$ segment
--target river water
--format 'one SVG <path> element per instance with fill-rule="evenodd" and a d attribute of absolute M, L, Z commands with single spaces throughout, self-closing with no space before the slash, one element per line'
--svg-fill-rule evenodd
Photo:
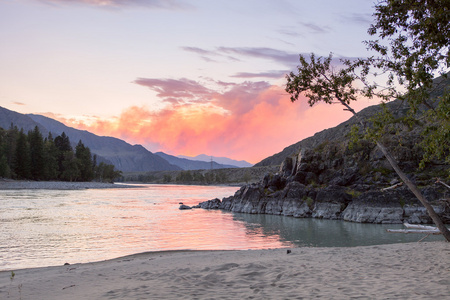
<path fill-rule="evenodd" d="M 179 250 L 185 249 L 198 250 L 224 250 L 263 249 L 285 247 L 309 247 L 356 246 L 417 241 L 423 236 L 386 233 L 386 228 L 401 228 L 401 225 L 377 225 L 313 219 L 300 219 L 289 217 L 266 215 L 253 215 L 201 209 L 179 210 L 179 203 L 194 205 L 206 200 L 231 196 L 237 189 L 236 187 L 164 185 L 142 185 L 137 187 L 122 189 L 54 190 L 0 190 L 0 271 L 27 268 L 98 261 L 148 251 Z M 428 236 L 427 240 L 438 240 L 444 238 Z"/>

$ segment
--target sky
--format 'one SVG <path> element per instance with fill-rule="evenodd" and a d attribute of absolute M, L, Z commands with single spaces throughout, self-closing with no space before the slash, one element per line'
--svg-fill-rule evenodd
<path fill-rule="evenodd" d="M 0 0 L 0 106 L 22 113 L 37 113 L 56 119 L 69 126 L 102 135 L 120 138 L 131 144 L 140 144 L 153 152 L 162 151 L 168 154 L 194 156 L 200 154 L 226 157 L 255 163 L 319 131 L 336 125 L 352 116 L 338 105 L 319 104 L 311 108 L 303 99 L 292 104 L 289 96 L 284 90 L 286 74 L 297 69 L 299 54 L 313 53 L 325 57 L 331 52 L 338 58 L 366 57 L 368 53 L 362 41 L 371 39 L 366 30 L 372 22 L 373 0 L 316 0 L 312 1 L 294 0 L 6 0 Z M 362 99 L 352 104 L 356 111 L 379 102 Z"/>

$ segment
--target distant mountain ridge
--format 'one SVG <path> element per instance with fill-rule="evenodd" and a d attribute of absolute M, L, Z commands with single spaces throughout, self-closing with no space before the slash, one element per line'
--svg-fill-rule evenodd
<path fill-rule="evenodd" d="M 6 129 L 10 128 L 11 124 L 19 128 L 23 128 L 25 132 L 32 130 L 37 126 L 45 137 L 50 131 L 54 137 L 64 132 L 69 138 L 72 144 L 76 144 L 80 139 L 85 146 L 89 147 L 92 153 L 97 155 L 104 160 L 114 165 L 119 170 L 124 172 L 137 171 L 181 170 L 182 169 L 169 163 L 165 160 L 147 150 L 142 145 L 131 145 L 122 140 L 112 137 L 98 136 L 89 132 L 76 129 L 69 127 L 58 121 L 41 115 L 30 114 L 26 115 L 22 114 L 0 107 L 0 126 Z"/>
<path fill-rule="evenodd" d="M 228 165 L 220 164 L 214 161 L 204 161 L 187 159 L 169 155 L 163 152 L 156 152 L 155 154 L 161 157 L 170 163 L 179 167 L 185 170 L 198 170 L 215 169 L 234 168 L 238 168 L 238 166 L 232 165 Z"/>
<path fill-rule="evenodd" d="M 230 165 L 236 167 L 242 168 L 247 167 L 251 167 L 254 165 L 244 160 L 239 161 L 235 160 L 225 157 L 220 157 L 210 156 L 205 154 L 201 154 L 194 157 L 191 157 L 182 155 L 178 155 L 177 157 L 191 160 L 195 160 L 200 161 L 209 162 L 212 160 L 211 159 L 219 164 L 226 165 Z"/>
<path fill-rule="evenodd" d="M 185 158 L 181 158 L 161 152 L 153 153 L 149 151 L 140 145 L 132 145 L 118 138 L 96 135 L 90 132 L 69 127 L 58 121 L 41 115 L 33 114 L 22 114 L 0 107 L 0 128 L 9 129 L 12 124 L 20 129 L 22 128 L 26 132 L 33 130 L 37 125 L 44 137 L 48 136 L 49 131 L 55 137 L 65 132 L 74 147 L 80 139 L 85 146 L 89 147 L 92 153 L 97 155 L 97 161 L 109 163 L 114 165 L 116 169 L 126 172 L 170 171 L 185 170 L 190 170 L 211 169 L 211 157 L 204 155 L 197 156 L 201 159 Z M 212 169 L 235 168 L 252 165 L 244 161 L 237 161 L 227 158 L 221 158 L 213 157 Z"/>

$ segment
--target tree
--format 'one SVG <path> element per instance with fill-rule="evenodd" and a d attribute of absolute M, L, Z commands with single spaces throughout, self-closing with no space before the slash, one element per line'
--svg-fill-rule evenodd
<path fill-rule="evenodd" d="M 421 106 L 429 108 L 425 116 L 428 122 L 424 131 L 424 137 L 421 145 L 424 151 L 421 167 L 434 159 L 443 159 L 450 164 L 450 91 L 447 80 L 441 80 L 441 84 L 432 79 L 438 75 L 447 78 L 450 65 L 449 47 L 450 43 L 450 8 L 448 0 L 386 0 L 378 3 L 375 7 L 375 22 L 368 30 L 369 34 L 382 38 L 366 42 L 369 49 L 377 52 L 379 56 L 357 61 L 354 66 L 365 66 L 365 68 L 375 68 L 390 75 L 387 84 L 387 90 L 396 91 L 399 98 L 407 102 L 410 107 L 410 113 L 412 117 Z M 442 97 L 435 102 L 433 95 L 437 89 L 441 90 Z M 397 93 L 396 82 L 405 87 L 405 93 Z M 363 73 L 362 78 L 365 84 L 369 83 Z"/>
<path fill-rule="evenodd" d="M 58 175 L 60 178 L 65 170 L 64 161 L 67 159 L 72 159 L 73 155 L 73 151 L 72 147 L 71 146 L 69 137 L 64 133 L 66 132 L 62 132 L 62 134 L 54 139 L 54 143 L 58 151 L 57 157 L 58 165 Z M 72 153 L 72 155 L 68 154 L 69 152 Z"/>
<path fill-rule="evenodd" d="M 46 169 L 45 174 L 47 174 L 46 180 L 53 180 L 58 179 L 59 170 L 58 161 L 58 150 L 56 146 L 52 135 L 50 131 L 46 140 L 45 138 L 44 145 L 44 151 L 45 171 Z"/>
<path fill-rule="evenodd" d="M 62 167 L 61 179 L 67 181 L 71 181 L 69 182 L 76 181 L 80 176 L 80 170 L 79 170 L 77 161 L 74 155 L 73 151 L 68 151 L 64 152 L 64 158 L 62 162 Z"/>
<path fill-rule="evenodd" d="M 75 149 L 75 156 L 77 160 L 78 166 L 78 168 L 80 172 L 80 176 L 79 180 L 84 181 L 90 181 L 94 178 L 94 174 L 92 156 L 89 148 L 84 146 L 84 145 L 81 140 L 80 140 Z"/>
<path fill-rule="evenodd" d="M 27 138 L 22 128 L 18 136 L 15 154 L 15 168 L 14 168 L 16 176 L 20 179 L 27 179 L 31 177 L 31 164 L 30 151 L 29 144 Z"/>
<path fill-rule="evenodd" d="M 44 146 L 43 137 L 38 127 L 39 126 L 35 126 L 34 130 L 28 133 L 28 139 L 30 147 L 31 169 L 31 177 L 35 180 L 41 180 L 46 178 L 47 176 L 45 168 L 44 153 Z"/>
<path fill-rule="evenodd" d="M 390 100 L 394 95 L 409 102 L 412 114 L 416 111 L 420 104 L 427 105 L 435 112 L 435 108 L 427 103 L 430 97 L 434 74 L 443 70 L 450 65 L 448 53 L 449 37 L 449 19 L 448 6 L 442 1 L 434 1 L 386 0 L 378 3 L 375 8 L 376 23 L 370 27 L 369 33 L 373 35 L 378 33 L 382 39 L 386 39 L 390 42 L 389 46 L 382 45 L 380 41 L 374 41 L 368 42 L 369 48 L 380 53 L 382 57 L 371 57 L 367 59 L 361 59 L 354 62 L 344 61 L 346 67 L 336 70 L 331 66 L 332 55 L 325 59 L 317 58 L 312 53 L 309 62 L 301 55 L 297 75 L 292 72 L 287 76 L 286 91 L 290 94 L 292 103 L 298 99 L 302 93 L 307 97 L 310 107 L 321 101 L 330 104 L 337 101 L 349 111 L 356 115 L 355 111 L 350 107 L 350 102 L 356 100 L 358 96 L 372 97 L 379 96 L 386 100 Z M 436 213 L 433 208 L 417 188 L 402 171 L 385 146 L 377 138 L 376 143 L 398 175 L 426 208 L 428 213 L 445 238 L 450 242 L 450 232 Z M 440 103 L 444 102 L 437 111 L 444 110 L 444 114 L 434 114 L 436 134 L 442 136 L 448 128 L 449 116 L 448 109 L 448 89 Z M 388 80 L 388 89 L 381 92 L 377 83 L 369 83 L 368 76 L 372 67 L 389 73 Z M 399 93 L 395 85 L 402 85 L 406 87 L 406 93 Z M 362 81 L 364 87 L 359 89 L 355 83 L 358 79 Z M 359 120 L 363 129 L 366 124 Z M 444 148 L 442 153 L 446 153 Z"/>
<path fill-rule="evenodd" d="M 104 162 L 100 162 L 100 163 L 95 169 L 96 178 L 100 179 L 100 181 L 107 182 L 111 182 L 111 183 L 117 178 L 121 176 L 122 172 L 115 169 L 114 165 L 106 164 Z"/>

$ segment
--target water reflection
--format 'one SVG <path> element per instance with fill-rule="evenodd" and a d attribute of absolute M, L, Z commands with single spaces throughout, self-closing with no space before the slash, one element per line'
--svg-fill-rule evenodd
<path fill-rule="evenodd" d="M 400 224 L 369 224 L 348 222 L 337 220 L 311 219 L 296 218 L 273 215 L 245 214 L 235 213 L 233 219 L 240 222 L 246 226 L 248 234 L 251 235 L 256 231 L 261 231 L 263 235 L 267 236 L 278 235 L 281 242 L 288 242 L 299 247 L 349 247 L 396 243 L 415 242 L 426 236 L 423 234 L 408 234 L 388 233 L 385 229 L 400 229 L 404 227 Z M 427 241 L 443 240 L 443 236 L 428 236 Z"/>

